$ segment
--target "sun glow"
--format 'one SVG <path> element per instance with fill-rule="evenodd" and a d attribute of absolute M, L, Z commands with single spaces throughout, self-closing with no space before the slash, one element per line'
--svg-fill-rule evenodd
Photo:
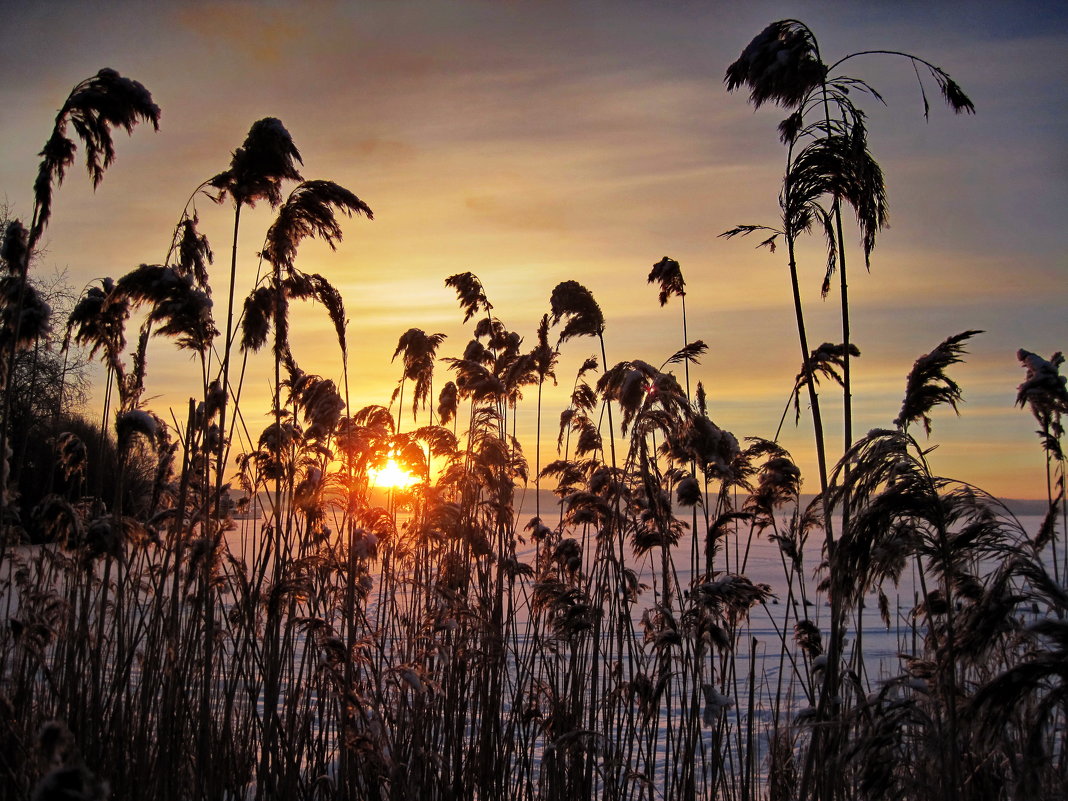
<path fill-rule="evenodd" d="M 417 482 L 418 478 L 400 466 L 394 459 L 390 458 L 385 466 L 380 469 L 369 469 L 368 472 L 373 485 L 380 488 L 392 488 L 401 489 L 406 488 Z"/>

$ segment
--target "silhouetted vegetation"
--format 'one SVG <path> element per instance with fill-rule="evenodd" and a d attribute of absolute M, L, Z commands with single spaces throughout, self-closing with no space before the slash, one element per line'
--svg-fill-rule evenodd
<path fill-rule="evenodd" d="M 3 240 L 4 517 L 0 521 L 0 798 L 693 799 L 1061 798 L 1068 761 L 1065 507 L 1062 417 L 1068 410 L 1062 357 L 1019 351 L 1026 374 L 1017 399 L 1035 415 L 1047 461 L 1048 512 L 1038 531 L 1027 530 L 997 499 L 967 483 L 936 475 L 910 428 L 962 403 L 962 390 L 950 373 L 975 330 L 951 336 L 914 363 L 897 420 L 854 441 L 847 418 L 841 458 L 828 455 L 819 410 L 820 379 L 850 391 L 847 302 L 842 343 L 808 347 L 794 242 L 816 228 L 828 241 L 827 274 L 845 269 L 840 206 L 855 209 L 866 259 L 885 216 L 884 187 L 850 91 L 879 96 L 860 80 L 834 76 L 805 25 L 784 20 L 763 31 L 728 70 L 726 83 L 791 112 L 781 131 L 790 156 L 780 198 L 781 226 L 737 226 L 729 235 L 762 231 L 785 240 L 801 351 L 801 371 L 787 387 L 799 420 L 807 393 L 819 458 L 819 495 L 804 503 L 801 471 L 778 441 L 736 436 L 713 422 L 703 386 L 689 375 L 708 347 L 689 338 L 683 267 L 666 256 L 648 274 L 661 304 L 681 300 L 682 341 L 677 352 L 608 361 L 611 324 L 589 288 L 574 280 L 546 288 L 546 314 L 530 322 L 534 345 L 505 323 L 479 276 L 450 275 L 471 339 L 451 356 L 439 356 L 445 336 L 410 327 L 396 344 L 399 379 L 387 406 L 349 407 L 348 325 L 342 297 L 326 277 L 300 270 L 298 247 L 309 236 L 338 244 L 346 217 L 372 219 L 371 207 L 346 188 L 299 175 L 300 153 L 280 120 L 258 120 L 226 170 L 200 184 L 175 227 L 167 259 L 91 285 L 68 314 L 67 335 L 107 368 L 102 427 L 72 418 L 42 296 L 29 278 L 30 252 L 50 218 L 51 194 L 76 154 L 66 123 L 82 138 L 94 184 L 116 157 L 109 130 L 159 118 L 145 88 L 106 69 L 74 89 L 44 150 L 31 229 L 12 221 Z M 200 381 L 183 417 L 170 426 L 146 402 L 147 344 L 153 335 L 195 355 Z M 291 301 L 319 302 L 338 337 L 338 380 L 304 371 L 287 335 Z M 218 326 L 209 270 L 215 255 L 198 228 L 197 198 L 233 201 L 234 229 L 224 325 Z M 597 357 L 583 361 L 558 421 L 557 454 L 545 465 L 540 448 L 543 385 L 557 382 L 561 352 L 595 338 Z M 237 356 L 252 358 L 269 344 L 274 371 L 268 422 L 262 432 L 245 431 Z M 241 211 L 262 200 L 278 211 L 259 256 L 267 263 L 254 287 L 236 287 Z M 861 612 L 872 597 L 901 654 L 890 675 L 869 674 Z M 775 585 L 752 581 L 746 571 L 758 536 L 775 545 L 783 576 Z M 533 472 L 515 434 L 517 416 L 532 399 L 539 437 Z M 944 71 L 907 54 L 931 76 L 955 111 L 972 111 L 971 103 Z M 419 480 L 405 489 L 375 490 L 375 474 L 393 460 Z M 522 514 L 521 491 L 552 486 L 557 502 Z M 893 585 L 913 581 L 916 595 L 892 608 Z M 243 497 L 235 514 L 229 504 L 231 484 Z M 31 443 L 15 433 L 38 427 Z"/>

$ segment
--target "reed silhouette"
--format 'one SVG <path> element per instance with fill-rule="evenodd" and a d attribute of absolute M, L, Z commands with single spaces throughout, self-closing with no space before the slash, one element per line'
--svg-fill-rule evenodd
<path fill-rule="evenodd" d="M 807 28 L 789 20 L 762 32 L 728 73 L 728 83 L 793 110 L 778 227 L 739 226 L 730 235 L 765 231 L 767 247 L 785 239 L 802 359 L 799 374 L 783 377 L 797 416 L 807 392 L 816 422 L 821 494 L 809 503 L 793 456 L 775 441 L 735 435 L 714 422 L 699 370 L 706 343 L 690 339 L 680 264 L 665 257 L 646 278 L 683 304 L 680 349 L 608 362 L 609 323 L 590 286 L 568 279 L 550 289 L 547 312 L 529 321 L 533 346 L 505 322 L 472 272 L 449 276 L 471 337 L 456 355 L 438 355 L 448 340 L 415 327 L 399 334 L 400 378 L 387 404 L 351 409 L 348 325 L 342 296 L 328 277 L 299 269 L 298 248 L 309 236 L 339 245 L 350 217 L 372 217 L 369 205 L 333 182 L 301 180 L 299 153 L 278 119 L 257 121 L 227 169 L 195 190 L 170 236 L 166 259 L 89 286 L 68 316 L 67 336 L 109 367 L 102 430 L 76 424 L 56 433 L 53 460 L 62 478 L 34 511 L 9 493 L 0 526 L 0 799 L 33 798 L 558 799 L 1057 798 L 1066 772 L 1064 546 L 1063 359 L 1022 351 L 1017 402 L 1035 415 L 1046 460 L 1047 515 L 1031 530 L 981 488 L 934 473 L 929 460 L 933 423 L 946 406 L 960 412 L 964 390 L 952 375 L 974 330 L 951 336 L 915 361 L 896 420 L 859 438 L 831 465 L 819 421 L 818 381 L 849 385 L 848 362 L 860 353 L 850 340 L 809 348 L 794 246 L 803 234 L 820 229 L 829 242 L 828 267 L 844 273 L 839 206 L 856 209 L 867 253 L 886 212 L 877 167 L 867 150 L 862 114 L 844 101 L 861 83 L 830 75 Z M 1 254 L 11 290 L 0 293 L 1 331 L 20 355 L 53 336 L 34 315 L 34 295 L 21 289 L 36 229 L 48 221 L 49 193 L 30 228 L 8 224 Z M 150 337 L 198 358 L 202 383 L 182 418 L 168 423 L 150 409 L 147 366 Z M 215 327 L 211 245 L 200 232 L 195 199 L 205 190 L 234 203 L 234 234 L 225 329 Z M 334 376 L 304 370 L 288 336 L 291 302 L 321 303 L 337 337 L 339 358 Z M 241 209 L 261 200 L 278 210 L 261 252 L 266 268 L 234 314 Z M 596 356 L 582 359 L 559 419 L 556 459 L 541 464 L 544 383 L 556 380 L 567 348 L 596 337 Z M 94 180 L 113 158 L 107 126 L 159 118 L 144 93 L 105 70 L 97 80 L 133 91 L 132 115 L 100 110 L 89 149 Z M 256 411 L 241 393 L 244 364 L 271 361 L 273 380 L 262 432 L 246 428 Z M 71 160 L 58 138 L 38 181 L 50 193 Z M 391 458 L 418 480 L 406 487 L 375 487 L 375 475 Z M 865 656 L 864 636 L 882 635 L 900 657 L 877 666 Z M 915 59 L 964 112 L 971 104 L 944 72 Z M 532 475 L 517 433 L 532 418 L 538 435 Z M 551 485 L 557 504 L 523 507 L 522 491 Z M 771 582 L 753 572 L 758 553 L 772 556 L 783 572 Z M 27 545 L 19 519 L 33 515 L 48 542 Z M 879 633 L 862 614 L 873 596 L 886 631 Z M 113 477 L 107 493 L 87 479 L 106 465 Z M 432 410 L 436 367 L 450 372 Z M 230 444 L 238 451 L 234 475 L 225 475 Z M 413 420 L 401 426 L 409 383 Z"/>

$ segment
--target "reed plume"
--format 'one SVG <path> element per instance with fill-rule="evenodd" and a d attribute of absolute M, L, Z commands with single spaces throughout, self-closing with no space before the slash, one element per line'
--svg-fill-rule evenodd
<path fill-rule="evenodd" d="M 1058 427 L 1061 415 L 1068 415 L 1068 378 L 1060 375 L 1059 369 L 1065 360 L 1061 352 L 1057 352 L 1048 360 L 1021 348 L 1017 353 L 1017 358 L 1026 371 L 1026 379 L 1018 386 L 1016 404 L 1021 407 L 1027 406 L 1043 427 Z"/>
<path fill-rule="evenodd" d="M 444 283 L 456 291 L 461 308 L 464 312 L 464 324 L 481 311 L 485 311 L 488 316 L 493 307 L 488 300 L 481 283 L 477 277 L 471 272 L 465 272 L 448 277 Z"/>
<path fill-rule="evenodd" d="M 796 106 L 823 81 L 827 73 L 827 67 L 821 62 L 817 42 L 808 27 L 795 20 L 782 20 L 770 24 L 749 43 L 736 61 L 728 67 L 724 79 L 728 92 L 744 86 L 750 90 L 750 102 L 757 108 L 768 102 L 788 108 Z"/>
<path fill-rule="evenodd" d="M 575 281 L 564 281 L 555 287 L 550 298 L 550 303 L 553 325 L 559 324 L 562 320 L 566 321 L 559 335 L 559 342 L 564 342 L 576 336 L 595 336 L 600 337 L 604 334 L 605 323 L 603 315 L 599 306 L 588 289 Z"/>
<path fill-rule="evenodd" d="M 959 385 L 945 373 L 945 369 L 951 365 L 961 362 L 966 341 L 982 331 L 969 330 L 947 338 L 930 352 L 918 358 L 909 374 L 900 413 L 893 423 L 904 431 L 912 423 L 922 419 L 925 431 L 929 436 L 931 429 L 930 411 L 937 405 L 948 404 L 959 415 L 958 404 L 962 399 L 962 391 Z"/>
<path fill-rule="evenodd" d="M 178 346 L 205 355 L 218 333 L 212 317 L 212 302 L 207 292 L 196 285 L 195 267 L 189 272 L 166 266 L 145 264 L 119 279 L 108 302 L 126 304 L 132 309 L 147 302 L 151 307 L 146 322 L 157 324 L 154 334 L 174 337 Z"/>
<path fill-rule="evenodd" d="M 369 206 L 348 190 L 333 182 L 324 180 L 310 180 L 303 182 L 294 189 L 279 210 L 275 221 L 268 231 L 263 255 L 269 263 L 284 270 L 292 270 L 298 245 L 304 238 L 315 237 L 324 240 L 334 251 L 344 236 L 337 215 L 338 211 L 350 217 L 354 214 L 372 220 L 374 215 Z"/>
<path fill-rule="evenodd" d="M 404 380 L 413 381 L 412 411 L 414 420 L 420 406 L 425 407 L 432 390 L 433 367 L 437 350 L 447 335 L 439 333 L 427 335 L 422 329 L 412 328 L 401 335 L 396 349 L 393 354 L 392 360 L 403 354 L 403 373 L 400 387 L 394 392 L 394 396 L 401 392 Z"/>
<path fill-rule="evenodd" d="M 216 200 L 220 202 L 228 196 L 232 199 L 236 209 L 263 200 L 273 207 L 277 207 L 282 201 L 281 189 L 283 181 L 300 181 L 301 176 L 296 167 L 296 163 L 303 164 L 300 154 L 283 124 L 277 118 L 269 117 L 257 121 L 251 127 L 242 145 L 233 152 L 229 168 L 210 179 L 207 184 L 217 190 Z"/>
<path fill-rule="evenodd" d="M 53 131 L 40 154 L 42 158 L 34 186 L 35 205 L 30 234 L 31 247 L 38 241 L 51 218 L 53 191 L 63 182 L 67 170 L 75 160 L 77 145 L 67 134 L 68 125 L 74 127 L 85 149 L 86 167 L 95 188 L 101 181 L 106 170 L 114 161 L 115 153 L 112 129 L 121 126 L 129 135 L 138 122 L 148 122 L 158 131 L 161 112 L 144 86 L 137 81 L 123 77 L 113 69 L 103 68 L 96 75 L 76 85 L 57 114 Z"/>

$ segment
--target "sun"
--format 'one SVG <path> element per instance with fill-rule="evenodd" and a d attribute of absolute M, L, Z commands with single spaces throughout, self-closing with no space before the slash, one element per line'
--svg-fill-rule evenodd
<path fill-rule="evenodd" d="M 390 458 L 385 466 L 380 469 L 369 469 L 368 471 L 373 485 L 382 488 L 388 488 L 401 489 L 406 488 L 417 482 L 418 478 L 400 466 L 394 459 Z"/>

